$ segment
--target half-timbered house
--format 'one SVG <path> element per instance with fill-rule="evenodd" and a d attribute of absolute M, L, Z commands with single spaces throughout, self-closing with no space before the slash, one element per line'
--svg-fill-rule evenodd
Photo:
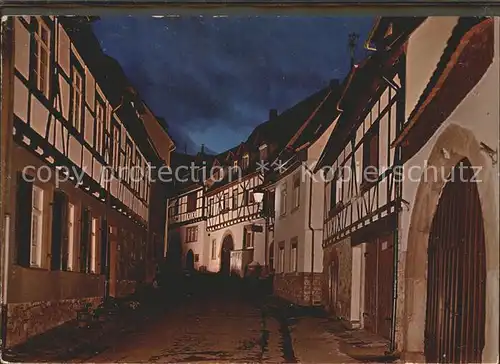
<path fill-rule="evenodd" d="M 168 239 L 167 260 L 170 268 L 177 271 L 183 268 L 190 270 L 203 270 L 208 266 L 206 247 L 206 212 L 204 195 L 205 191 L 205 179 L 202 172 L 203 163 L 211 158 L 201 153 L 195 156 L 175 152 L 172 157 L 172 164 L 173 172 L 177 177 L 172 181 L 175 185 L 175 193 L 168 199 Z M 185 167 L 184 171 L 180 170 Z"/>
<path fill-rule="evenodd" d="M 399 156 L 396 149 L 389 147 L 403 124 L 404 110 L 404 56 L 403 47 L 406 34 L 419 24 L 420 19 L 408 19 L 403 29 L 394 29 L 393 34 L 388 35 L 393 42 L 390 46 L 373 53 L 359 64 L 354 65 L 347 77 L 346 85 L 338 104 L 341 115 L 316 168 L 323 168 L 328 163 L 324 205 L 324 297 L 325 305 L 351 327 L 362 327 L 387 338 L 391 337 L 391 329 L 394 246 L 394 234 L 396 230 L 399 201 L 399 184 L 396 173 L 399 162 Z"/>
<path fill-rule="evenodd" d="M 407 360 L 435 362 L 491 362 L 497 360 L 498 346 L 498 294 L 498 223 L 498 184 L 493 182 L 498 175 L 496 160 L 499 130 L 498 83 L 491 80 L 498 79 L 498 21 L 491 18 L 430 17 L 426 18 L 383 18 L 377 21 L 366 47 L 373 52 L 367 60 L 352 69 L 347 86 L 339 104 L 342 114 L 317 168 L 330 167 L 333 179 L 325 188 L 325 220 L 324 243 L 325 305 L 352 326 L 365 328 L 391 340 L 389 350 L 403 351 Z"/>
<path fill-rule="evenodd" d="M 335 125 L 335 120 L 338 115 L 337 104 L 341 88 L 337 80 L 333 80 L 329 87 L 322 90 L 307 101 L 314 106 L 310 114 L 303 119 L 303 123 L 276 158 L 273 171 L 267 174 L 265 181 L 265 190 L 274 190 L 274 215 L 273 238 L 270 248 L 273 263 L 271 269 L 274 273 L 274 294 L 296 304 L 304 306 L 321 305 L 323 258 L 322 240 L 323 236 L 323 208 L 317 208 L 323 205 L 324 181 L 320 172 L 313 172 L 316 163 Z"/>
<path fill-rule="evenodd" d="M 6 172 L 11 176 L 7 203 L 3 207 L 3 220 L 6 237 L 2 265 L 4 275 L 3 300 L 5 306 L 2 329 L 4 344 L 11 346 L 73 318 L 84 305 L 96 306 L 106 296 L 118 297 L 132 293 L 138 283 L 148 280 L 148 267 L 154 264 L 147 252 L 152 252 L 150 234 L 158 233 L 163 238 L 165 218 L 160 226 L 150 224 L 150 201 L 158 197 L 152 196 L 151 179 L 147 169 L 168 163 L 172 142 L 164 129 L 153 141 L 150 136 L 158 123 L 130 85 L 117 62 L 103 54 L 90 26 L 90 17 L 23 16 L 7 18 L 2 24 L 6 30 L 2 35 L 3 52 L 2 95 L 2 122 L 11 137 Z M 160 152 L 162 142 L 167 149 Z"/>

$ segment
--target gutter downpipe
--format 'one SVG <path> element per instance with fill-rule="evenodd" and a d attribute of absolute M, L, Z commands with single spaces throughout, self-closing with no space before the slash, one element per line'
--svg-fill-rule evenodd
<path fill-rule="evenodd" d="M 393 176 L 396 178 L 395 185 L 396 189 L 395 193 L 396 205 L 395 228 L 393 234 L 393 265 L 394 269 L 393 276 L 393 297 L 391 319 L 391 330 L 389 352 L 390 354 L 394 354 L 396 350 L 396 325 L 397 309 L 398 287 L 399 250 L 399 225 L 401 209 L 402 193 L 402 181 L 399 174 L 403 166 L 401 159 L 401 145 L 397 145 L 395 152 L 395 167 L 397 175 Z M 405 113 L 404 104 L 401 102 L 405 100 L 405 80 L 402 80 L 400 89 L 395 91 L 400 91 L 400 100 L 397 101 L 396 120 L 396 131 L 398 135 L 401 131 L 403 122 L 400 123 L 399 120 L 404 121 Z"/>
<path fill-rule="evenodd" d="M 315 253 L 314 255 L 315 241 L 315 230 L 312 225 L 312 196 L 313 188 L 312 190 L 313 184 L 313 172 L 309 169 L 307 165 L 304 164 L 304 168 L 306 168 L 309 172 L 309 179 L 310 183 L 309 190 L 309 208 L 308 227 L 312 234 L 311 237 L 311 256 L 310 287 L 310 297 L 309 299 L 311 307 L 313 306 L 313 289 L 314 267 L 314 261 Z"/>

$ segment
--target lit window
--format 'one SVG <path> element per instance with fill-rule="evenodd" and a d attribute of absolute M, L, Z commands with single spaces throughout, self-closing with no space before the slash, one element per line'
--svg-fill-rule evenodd
<path fill-rule="evenodd" d="M 67 266 L 68 270 L 73 270 L 74 268 L 73 264 L 74 260 L 74 233 L 75 225 L 74 227 L 75 219 L 75 209 L 74 205 L 70 203 L 68 206 L 68 251 Z"/>
<path fill-rule="evenodd" d="M 40 19 L 38 19 L 38 26 L 34 35 L 35 41 L 35 68 L 37 89 L 42 92 L 45 97 L 49 98 L 49 92 L 50 56 L 50 31 L 47 25 Z"/>
<path fill-rule="evenodd" d="M 72 70 L 73 75 L 72 84 L 72 125 L 76 128 L 78 132 L 81 132 L 82 120 L 82 116 L 83 84 L 82 77 L 76 67 L 73 66 L 73 72 Z"/>
<path fill-rule="evenodd" d="M 196 226 L 192 226 L 194 227 L 187 227 L 186 232 L 186 237 L 185 242 L 187 243 L 196 242 L 198 238 L 198 227 Z"/>
<path fill-rule="evenodd" d="M 33 186 L 32 200 L 32 204 L 31 235 L 31 241 L 30 262 L 31 266 L 37 267 L 41 267 L 41 253 L 42 245 L 43 223 L 43 190 L 37 186 Z"/>

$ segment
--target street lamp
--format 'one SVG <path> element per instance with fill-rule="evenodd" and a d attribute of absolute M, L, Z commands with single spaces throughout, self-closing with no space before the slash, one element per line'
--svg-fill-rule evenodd
<path fill-rule="evenodd" d="M 261 205 L 262 207 L 261 213 L 265 223 L 264 227 L 265 241 L 265 255 L 264 271 L 267 276 L 268 273 L 268 219 L 269 218 L 267 209 L 265 208 L 264 201 L 264 194 L 265 194 L 264 190 L 258 187 L 253 191 L 253 193 L 254 201 Z"/>

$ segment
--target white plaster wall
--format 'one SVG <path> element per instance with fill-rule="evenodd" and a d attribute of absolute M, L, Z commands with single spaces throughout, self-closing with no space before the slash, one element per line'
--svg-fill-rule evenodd
<path fill-rule="evenodd" d="M 192 250 L 195 255 L 199 253 L 199 261 L 195 263 L 195 268 L 198 269 L 205 264 L 206 258 L 206 251 L 205 247 L 206 243 L 206 237 L 205 233 L 206 229 L 206 221 L 203 221 L 183 226 L 180 229 L 180 234 L 182 250 L 183 260 L 183 265 L 184 267 L 186 255 L 189 250 Z M 194 226 L 198 226 L 198 240 L 195 242 L 186 243 L 186 232 L 188 227 L 192 227 Z"/>
<path fill-rule="evenodd" d="M 211 272 L 218 272 L 220 268 L 220 255 L 223 239 L 227 234 L 231 234 L 233 238 L 234 250 L 241 250 L 243 247 L 243 241 L 244 227 L 251 224 L 261 225 L 264 226 L 264 219 L 256 219 L 258 220 L 247 221 L 214 231 L 210 231 L 206 233 L 206 239 L 207 269 Z M 260 233 L 254 232 L 254 260 L 263 266 L 265 263 L 265 237 L 264 232 Z M 217 246 L 217 256 L 215 260 L 211 260 L 211 241 L 215 238 Z"/>
<path fill-rule="evenodd" d="M 424 170 L 431 151 L 437 140 L 445 128 L 452 123 L 463 127 L 471 131 L 479 142 L 483 142 L 494 149 L 498 149 L 499 129 L 499 123 L 498 119 L 499 111 L 498 59 L 490 67 L 481 80 L 423 147 L 419 152 L 404 165 L 403 199 L 409 202 L 410 209 L 414 202 L 420 181 L 425 175 Z M 403 209 L 400 220 L 400 227 L 401 249 L 406 252 L 406 245 L 408 229 L 411 216 L 411 210 Z M 494 165 L 490 164 L 487 168 L 491 179 L 498 175 L 498 164 Z M 491 195 L 497 202 L 499 198 L 498 183 Z M 428 173 L 429 178 L 433 177 L 433 173 Z"/>
<path fill-rule="evenodd" d="M 407 253 L 410 225 L 412 218 L 412 208 L 417 199 L 426 196 L 417 196 L 417 191 L 421 179 L 425 178 L 423 171 L 427 161 L 438 139 L 449 125 L 457 125 L 465 129 L 472 134 L 478 143 L 482 142 L 498 152 L 499 148 L 499 127 L 500 111 L 499 104 L 500 96 L 498 80 L 499 76 L 499 22 L 497 17 L 495 21 L 495 55 L 493 63 L 479 82 L 418 153 L 405 164 L 405 178 L 403 184 L 403 199 L 409 202 L 409 208 L 403 210 L 400 216 L 400 248 L 403 254 Z M 499 231 L 498 227 L 499 215 L 499 191 L 498 180 L 499 172 L 498 163 L 494 163 L 486 153 L 481 152 L 483 158 L 480 166 L 473 165 L 482 169 L 478 185 L 483 211 L 495 211 L 494 216 L 483 215 L 485 230 L 490 238 L 486 242 L 487 259 L 488 263 L 487 274 L 487 280 L 485 349 L 483 351 L 483 363 L 498 362 L 499 317 L 498 313 L 499 299 L 498 283 L 499 279 L 499 267 L 498 254 L 489 254 L 499 250 Z M 412 352 L 424 344 L 419 343 L 421 337 L 415 332 L 423 330 L 423 326 L 419 327 L 412 326 L 414 333 L 408 333 L 407 348 Z M 413 89 L 413 84 L 409 82 L 408 89 Z M 428 41 L 420 41 L 427 47 Z M 432 172 L 426 178 L 434 178 Z M 406 311 L 405 316 L 413 314 Z M 418 326 L 426 323 L 419 322 Z M 441 34 L 434 34 L 439 38 Z M 450 145 L 450 152 L 454 151 Z"/>
<path fill-rule="evenodd" d="M 406 90 L 406 113 L 405 118 L 406 120 L 414 108 L 434 71 L 445 48 L 453 29 L 459 18 L 457 17 L 434 17 L 427 18 L 421 26 L 410 36 L 407 51 L 407 62 L 406 81 L 409 86 Z"/>

